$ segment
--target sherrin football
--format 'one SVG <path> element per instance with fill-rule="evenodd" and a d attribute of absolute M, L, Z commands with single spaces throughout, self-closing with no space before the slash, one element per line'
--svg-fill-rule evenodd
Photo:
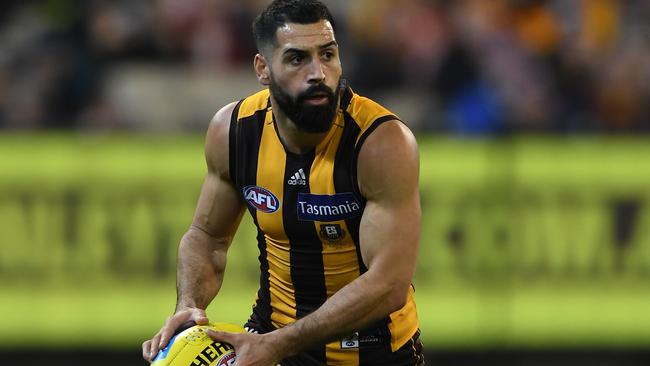
<path fill-rule="evenodd" d="M 234 364 L 235 358 L 234 348 L 229 344 L 212 340 L 207 333 L 208 328 L 217 331 L 235 332 L 244 333 L 244 328 L 238 325 L 227 323 L 217 323 L 206 325 L 190 325 L 190 327 L 181 331 L 171 338 L 167 346 L 159 352 L 152 362 L 151 366 L 225 366 Z"/>

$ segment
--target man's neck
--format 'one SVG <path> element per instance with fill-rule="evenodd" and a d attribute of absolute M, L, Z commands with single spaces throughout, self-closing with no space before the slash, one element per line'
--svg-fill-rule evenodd
<path fill-rule="evenodd" d="M 276 103 L 272 99 L 273 107 L 273 112 L 278 132 L 279 137 L 285 148 L 290 152 L 296 154 L 304 154 L 314 149 L 326 136 L 329 131 L 322 133 L 309 133 L 299 130 L 295 123 L 290 119 L 278 108 Z"/>

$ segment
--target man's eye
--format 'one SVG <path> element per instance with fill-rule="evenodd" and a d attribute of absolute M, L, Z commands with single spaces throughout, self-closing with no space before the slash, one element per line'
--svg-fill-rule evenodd
<path fill-rule="evenodd" d="M 298 65 L 302 63 L 304 59 L 302 56 L 297 55 L 290 58 L 290 63 L 293 65 Z"/>
<path fill-rule="evenodd" d="M 334 53 L 330 51 L 328 51 L 323 53 L 323 58 L 326 60 L 330 60 L 334 57 Z"/>

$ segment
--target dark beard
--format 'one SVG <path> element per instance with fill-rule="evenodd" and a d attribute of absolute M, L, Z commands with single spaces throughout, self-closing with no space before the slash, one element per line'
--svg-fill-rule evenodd
<path fill-rule="evenodd" d="M 285 92 L 271 75 L 270 90 L 280 109 L 285 113 L 288 118 L 292 120 L 299 130 L 309 133 L 323 133 L 328 131 L 332 125 L 336 115 L 339 96 L 339 87 L 335 92 L 324 84 L 316 84 L 311 86 L 305 91 L 301 93 L 295 98 Z M 314 96 L 319 93 L 326 93 L 329 102 L 323 106 L 305 104 L 306 100 Z"/>

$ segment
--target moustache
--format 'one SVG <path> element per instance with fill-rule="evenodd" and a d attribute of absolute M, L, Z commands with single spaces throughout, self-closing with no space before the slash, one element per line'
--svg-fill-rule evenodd
<path fill-rule="evenodd" d="M 331 101 L 334 97 L 334 91 L 325 84 L 317 84 L 311 86 L 306 90 L 299 95 L 297 102 L 302 103 L 306 100 L 323 94 Z"/>

